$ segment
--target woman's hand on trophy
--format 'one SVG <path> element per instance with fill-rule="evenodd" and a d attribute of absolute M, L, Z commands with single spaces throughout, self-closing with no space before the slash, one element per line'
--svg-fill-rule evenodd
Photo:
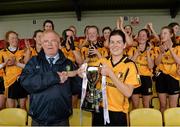
<path fill-rule="evenodd" d="M 104 64 L 106 63 L 102 64 L 101 71 L 102 76 L 109 76 L 110 77 L 114 74 L 112 69 L 106 64 Z"/>

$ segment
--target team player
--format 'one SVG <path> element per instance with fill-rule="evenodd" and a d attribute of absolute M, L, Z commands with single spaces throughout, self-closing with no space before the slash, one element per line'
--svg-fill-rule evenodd
<path fill-rule="evenodd" d="M 157 58 L 155 59 L 155 63 L 157 66 L 156 84 L 156 88 L 160 102 L 160 111 L 163 112 L 167 108 L 167 104 L 166 100 L 169 95 L 169 106 L 170 108 L 175 107 L 177 106 L 179 93 L 179 79 L 177 73 L 177 63 L 179 66 L 180 62 L 180 50 L 179 46 L 176 46 L 175 43 L 175 37 L 173 31 L 174 30 L 170 27 L 169 27 L 166 26 L 161 29 L 161 33 L 160 36 L 161 44 L 159 48 L 159 52 L 157 49 Z"/>
<path fill-rule="evenodd" d="M 138 33 L 138 38 L 137 36 L 138 44 L 137 48 L 133 47 L 128 51 L 128 54 L 132 61 L 133 60 L 136 64 L 138 69 L 138 73 L 140 76 L 141 82 L 141 86 L 135 89 L 134 89 L 132 97 L 131 96 L 133 107 L 134 109 L 139 108 L 140 96 L 141 95 L 142 95 L 143 103 L 143 107 L 148 108 L 150 107 L 150 104 L 152 92 L 152 80 L 151 80 L 154 63 L 154 54 L 152 48 L 152 46 L 150 42 L 148 42 L 149 40 L 150 35 L 147 29 L 141 29 Z"/>
<path fill-rule="evenodd" d="M 0 64 L 1 62 L 0 67 L 0 110 L 4 108 L 5 104 L 5 98 L 4 93 L 5 89 L 4 84 L 4 77 L 3 79 L 4 72 L 3 68 L 5 64 L 6 65 L 8 61 L 9 60 L 4 61 L 4 62 L 3 64 L 2 53 L 3 50 L 1 50 L 0 53 Z"/>
<path fill-rule="evenodd" d="M 83 63 L 81 56 L 80 51 L 75 45 L 74 38 L 74 34 L 72 30 L 68 29 L 66 29 L 65 31 L 64 29 L 62 36 L 63 36 L 63 40 L 61 44 L 61 49 L 65 56 L 65 57 L 69 59 L 73 62 L 79 66 L 80 65 Z"/>
<path fill-rule="evenodd" d="M 75 66 L 76 64 L 76 67 L 80 66 L 83 62 L 80 52 L 80 49 L 79 51 L 78 47 L 75 46 L 74 41 L 74 33 L 71 29 L 67 29 L 65 30 L 64 30 L 62 34 L 63 40 L 61 44 L 61 48 L 60 48 L 63 53 L 64 53 L 65 57 L 71 60 L 74 64 Z M 72 104 L 74 108 L 77 108 L 78 106 L 78 95 L 73 95 L 72 98 Z"/>
<path fill-rule="evenodd" d="M 8 43 L 8 47 L 2 51 L 2 56 L 3 62 L 2 60 L 1 66 L 3 63 L 4 74 L 4 76 L 3 74 L 5 88 L 8 89 L 7 103 L 7 107 L 15 107 L 15 101 L 16 99 L 20 99 L 20 107 L 24 109 L 26 108 L 26 101 L 27 93 L 21 86 L 18 80 L 19 77 L 21 73 L 22 69 L 25 65 L 25 60 L 24 62 L 25 57 L 24 54 L 24 50 L 19 50 L 18 47 L 18 35 L 16 32 L 12 31 L 8 31 L 5 36 L 5 38 Z"/>
<path fill-rule="evenodd" d="M 102 42 L 99 42 L 98 39 L 99 35 L 99 31 L 97 27 L 95 26 L 89 26 L 87 30 L 88 45 L 87 46 L 82 48 L 81 50 L 81 54 L 84 61 L 85 62 L 87 62 L 89 66 L 96 66 L 96 63 L 100 58 L 108 56 L 108 54 L 105 49 L 104 51 L 102 48 Z"/>
<path fill-rule="evenodd" d="M 138 87 L 140 85 L 138 79 L 136 66 L 133 61 L 131 61 L 128 57 L 123 54 L 123 50 L 125 49 L 126 45 L 125 35 L 122 31 L 118 30 L 111 31 L 109 44 L 110 52 L 110 57 L 101 59 L 100 62 L 102 65 L 101 74 L 106 77 L 106 88 L 108 104 L 108 108 L 110 119 L 110 123 L 106 125 L 113 126 L 127 126 L 127 116 L 129 104 L 128 99 L 132 94 L 134 88 Z M 104 124 L 103 111 L 103 107 L 101 104 L 100 112 L 93 113 L 92 121 L 92 125 L 95 126 L 103 126 Z"/>

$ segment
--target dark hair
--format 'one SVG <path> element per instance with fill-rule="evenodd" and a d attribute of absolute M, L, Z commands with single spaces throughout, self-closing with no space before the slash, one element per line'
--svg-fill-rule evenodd
<path fill-rule="evenodd" d="M 70 29 L 65 29 L 62 33 L 62 38 L 64 41 L 67 37 L 67 31 L 71 31 L 74 35 L 74 32 Z"/>
<path fill-rule="evenodd" d="M 118 35 L 122 37 L 124 44 L 126 43 L 125 34 L 120 30 L 113 30 L 110 35 L 109 39 L 112 37 L 110 36 Z"/>
<path fill-rule="evenodd" d="M 97 26 L 93 25 L 91 26 L 90 27 L 89 25 L 88 30 L 91 28 L 95 28 L 96 29 L 98 34 L 99 34 L 99 28 Z"/>
<path fill-rule="evenodd" d="M 37 33 L 42 32 L 43 32 L 43 31 L 39 29 L 39 30 L 34 31 L 33 38 L 37 36 Z"/>
<path fill-rule="evenodd" d="M 161 30 L 166 29 L 168 29 L 171 35 L 172 33 L 173 35 L 171 38 L 171 39 L 173 43 L 174 46 L 176 43 L 176 39 L 175 34 L 173 28 L 168 26 L 165 26 L 161 28 Z"/>
<path fill-rule="evenodd" d="M 87 29 L 91 26 L 88 25 L 86 26 L 85 26 L 84 30 L 84 34 L 86 34 Z"/>
<path fill-rule="evenodd" d="M 149 40 L 150 36 L 150 34 L 148 30 L 146 29 L 140 29 L 142 30 L 138 31 L 138 37 L 140 33 L 140 32 L 145 31 Z"/>
<path fill-rule="evenodd" d="M 105 30 L 110 30 L 111 33 L 112 29 L 108 26 L 106 28 L 105 26 L 102 30 L 102 32 L 103 34 Z"/>
<path fill-rule="evenodd" d="M 43 24 L 43 27 L 45 27 L 46 23 L 50 23 L 52 26 L 53 31 L 54 29 L 54 24 L 52 20 L 45 20 Z"/>
<path fill-rule="evenodd" d="M 177 22 L 173 22 L 171 23 L 167 26 L 172 28 L 177 25 L 178 26 L 180 26 Z"/>

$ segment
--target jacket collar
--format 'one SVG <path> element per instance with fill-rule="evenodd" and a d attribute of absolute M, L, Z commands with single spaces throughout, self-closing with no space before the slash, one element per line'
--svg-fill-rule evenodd
<path fill-rule="evenodd" d="M 58 50 L 59 56 L 59 58 L 56 62 L 56 64 L 63 64 L 66 59 L 66 58 L 61 50 Z M 46 60 L 46 57 L 43 49 L 39 52 L 38 57 L 44 60 Z"/>

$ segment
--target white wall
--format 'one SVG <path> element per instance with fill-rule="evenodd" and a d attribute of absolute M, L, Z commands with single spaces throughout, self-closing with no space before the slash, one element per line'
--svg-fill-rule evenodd
<path fill-rule="evenodd" d="M 169 24 L 170 22 L 175 21 L 179 23 L 180 23 L 180 13 L 177 15 L 175 19 L 171 19 L 170 15 L 169 14 L 169 10 L 119 10 L 115 11 L 90 11 L 82 12 L 82 19 L 81 21 L 77 21 L 76 17 L 75 12 L 50 13 L 32 14 L 17 15 L 7 16 L 0 16 L 0 40 L 4 38 L 4 34 L 9 30 L 13 30 L 19 33 L 19 37 L 22 38 L 31 38 L 35 30 L 43 28 L 42 27 L 43 21 L 47 19 L 52 19 L 55 25 L 55 29 L 60 35 L 64 29 L 71 25 L 75 25 L 77 27 L 78 31 L 78 36 L 82 36 L 83 34 L 84 27 L 87 25 L 96 25 L 101 29 L 106 26 L 109 26 L 113 28 L 115 27 L 117 17 L 122 16 L 139 16 L 140 18 L 140 23 L 138 26 L 134 26 L 133 25 L 135 34 L 139 29 L 143 28 L 146 23 L 151 22 L 152 22 L 156 31 L 159 32 L 161 27 Z M 33 24 L 33 20 L 36 20 L 36 24 Z M 126 21 L 125 24 L 130 24 L 129 21 Z"/>

